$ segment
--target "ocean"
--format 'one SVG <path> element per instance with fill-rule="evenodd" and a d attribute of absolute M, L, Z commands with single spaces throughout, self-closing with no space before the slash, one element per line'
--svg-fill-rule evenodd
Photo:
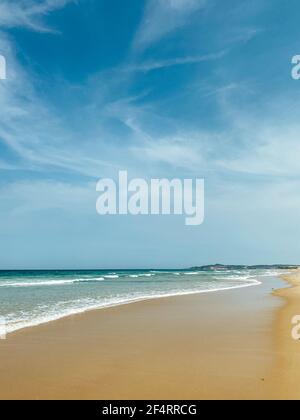
<path fill-rule="evenodd" d="M 232 269 L 212 270 L 208 269 L 204 271 L 190 270 L 114 270 L 72 271 L 0 271 L 0 327 L 5 330 L 7 334 L 21 329 L 38 325 L 59 319 L 68 316 L 85 312 L 90 310 L 110 307 L 157 298 L 212 292 L 259 285 L 262 277 L 279 275 L 283 270 L 267 269 Z"/>

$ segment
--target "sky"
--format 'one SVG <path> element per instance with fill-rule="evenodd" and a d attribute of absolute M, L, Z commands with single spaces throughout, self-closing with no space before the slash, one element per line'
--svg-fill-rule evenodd
<path fill-rule="evenodd" d="M 212 263 L 245 264 L 300 263 L 300 200 L 299 129 L 300 81 L 291 79 L 292 57 L 300 53 L 299 0 L 262 0 L 0 0 L 0 53 L 7 61 L 7 79 L 0 82 L 0 269 L 129 268 L 179 268 Z M 131 178 L 205 178 L 205 222 L 200 226 L 185 226 L 182 216 L 99 216 L 96 212 L 96 182 L 104 176 L 116 179 L 120 170 L 127 170 Z"/>

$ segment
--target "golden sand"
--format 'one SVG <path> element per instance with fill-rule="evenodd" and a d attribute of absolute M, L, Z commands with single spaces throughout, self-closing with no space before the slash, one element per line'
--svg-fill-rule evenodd
<path fill-rule="evenodd" d="M 292 333 L 293 325 L 292 321 L 295 316 L 300 316 L 300 272 L 299 270 L 282 278 L 289 284 L 288 288 L 277 290 L 274 295 L 283 298 L 285 303 L 280 309 L 277 314 L 275 329 L 276 333 L 276 341 L 275 345 L 278 350 L 277 355 L 277 371 L 274 380 L 278 388 L 278 392 L 281 399 L 300 399 L 300 341 L 293 338 Z"/>
<path fill-rule="evenodd" d="M 283 281 L 266 278 L 262 286 L 207 294 L 161 299 L 87 313 L 11 334 L 6 341 L 0 341 L 0 399 L 261 399 L 300 398 L 300 343 L 291 339 L 291 319 L 300 309 L 297 302 L 300 294 L 299 272 L 289 279 L 295 287 L 273 293 L 272 290 L 284 286 Z"/>

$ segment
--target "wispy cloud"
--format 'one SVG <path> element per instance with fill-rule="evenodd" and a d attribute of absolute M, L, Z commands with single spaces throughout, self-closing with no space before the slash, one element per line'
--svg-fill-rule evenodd
<path fill-rule="evenodd" d="M 224 50 L 218 53 L 205 55 L 201 56 L 191 56 L 174 58 L 162 60 L 151 60 L 140 63 L 135 64 L 126 66 L 121 69 L 122 71 L 135 72 L 142 72 L 146 73 L 151 71 L 170 67 L 201 63 L 201 62 L 212 61 L 217 60 L 222 58 L 226 55 L 227 51 Z"/>
<path fill-rule="evenodd" d="M 1 256 L 1 264 L 16 266 L 16 257 L 21 265 L 49 263 L 49 256 L 57 251 L 57 262 L 65 262 L 66 250 L 70 249 L 70 262 L 74 261 L 74 242 L 78 248 L 78 264 L 82 263 L 83 249 L 89 249 L 89 264 L 99 265 L 99 254 L 105 262 L 136 264 L 136 257 L 140 251 L 142 263 L 158 249 L 164 264 L 168 249 L 171 263 L 189 264 L 190 254 L 194 252 L 192 264 L 199 258 L 199 232 L 179 231 L 171 221 L 168 229 L 164 220 L 134 221 L 130 219 L 114 220 L 114 230 L 108 219 L 95 218 L 95 179 L 103 176 L 115 178 L 119 169 L 127 169 L 131 177 L 205 177 L 207 181 L 207 203 L 209 215 L 202 240 L 204 259 L 226 259 L 244 260 L 244 248 L 253 248 L 253 255 L 260 258 L 270 249 L 270 263 L 286 249 L 287 261 L 291 248 L 297 257 L 299 246 L 297 231 L 299 207 L 299 130 L 298 116 L 299 102 L 295 96 L 296 83 L 289 85 L 289 47 L 283 43 L 293 41 L 286 21 L 279 29 L 276 9 L 262 0 L 222 2 L 195 0 L 145 0 L 146 7 L 139 26 L 128 28 L 136 9 L 131 9 L 127 25 L 120 25 L 120 39 L 109 33 L 110 25 L 95 26 L 98 18 L 93 9 L 86 11 L 84 0 L 77 15 L 81 25 L 91 25 L 76 34 L 76 26 L 59 18 L 63 46 L 72 41 L 74 49 L 66 52 L 51 50 L 48 59 L 59 59 L 51 69 L 45 67 L 49 61 L 31 45 L 32 37 L 22 39 L 22 52 L 17 44 L 23 34 L 14 30 L 14 38 L 8 35 L 13 26 L 40 32 L 55 32 L 48 24 L 48 14 L 68 5 L 72 0 L 0 0 L 0 53 L 6 56 L 8 67 L 7 80 L 0 82 L 0 153 L 1 235 L 6 238 L 6 247 Z M 76 46 L 86 41 L 88 47 L 83 58 L 70 68 Z M 87 41 L 93 34 L 112 40 L 113 50 L 108 54 L 109 45 Z M 28 70 L 19 60 L 25 56 L 27 67 L 32 58 L 35 65 Z M 107 1 L 113 19 L 116 3 Z M 263 2 L 270 13 L 257 14 Z M 286 241 L 277 247 L 278 231 Z M 223 241 L 231 237 L 231 245 L 224 250 Z M 182 256 L 182 242 L 190 244 Z M 173 68 L 168 74 L 154 70 Z M 170 236 L 178 241 L 170 248 Z M 274 75 L 280 83 L 274 83 L 269 78 Z M 73 234 L 81 240 L 69 242 Z M 53 44 L 47 35 L 45 45 Z M 268 69 L 270 61 L 278 64 Z M 278 70 L 280 58 L 284 67 Z M 52 71 L 59 73 L 58 81 Z M 261 34 L 262 42 L 255 38 Z"/>
<path fill-rule="evenodd" d="M 0 141 L 10 152 L 13 161 L 0 162 L 0 170 L 11 170 L 16 169 L 15 161 L 18 161 L 18 168 L 40 171 L 52 168 L 73 172 L 89 176 L 98 176 L 101 171 L 110 168 L 111 164 L 105 160 L 95 158 L 96 150 L 88 150 L 84 153 L 76 147 L 74 133 L 68 127 L 60 112 L 56 110 L 36 91 L 34 79 L 22 66 L 17 59 L 14 44 L 2 29 L 0 41 L 0 52 L 5 55 L 8 64 L 7 79 L 0 84 Z M 0 26 L 26 26 L 38 31 L 42 29 L 37 23 L 42 16 L 58 8 L 63 7 L 71 1 L 63 0 L 48 0 L 43 2 L 21 1 L 12 4 L 5 1 L 0 3 Z"/>
<path fill-rule="evenodd" d="M 225 38 L 225 41 L 229 44 L 227 45 L 245 44 L 251 41 L 257 37 L 264 33 L 264 30 L 258 27 L 244 27 L 238 28 L 240 27 L 236 28 L 233 28 L 229 35 Z"/>
<path fill-rule="evenodd" d="M 300 177 L 300 171 L 298 157 L 300 153 L 299 134 L 300 126 L 297 124 L 290 125 L 291 121 L 283 120 L 278 124 L 275 117 L 271 125 L 265 124 L 260 121 L 255 121 L 255 129 L 249 127 L 247 131 L 241 132 L 241 135 L 255 146 L 244 150 L 239 151 L 237 155 L 225 160 L 219 160 L 218 164 L 225 169 L 230 171 L 252 175 L 276 177 Z"/>
<path fill-rule="evenodd" d="M 206 0 L 148 0 L 142 21 L 135 38 L 134 45 L 135 49 L 143 50 L 153 43 L 158 41 L 175 30 L 185 25 L 192 13 L 203 7 L 206 3 Z"/>
<path fill-rule="evenodd" d="M 13 47 L 8 38 L 2 37 L 0 43 L 0 51 L 4 51 L 11 65 L 12 70 L 7 81 L 0 85 L 0 139 L 17 157 L 22 167 L 38 170 L 50 167 L 94 177 L 121 167 L 125 163 L 139 166 L 139 156 L 150 163 L 165 164 L 171 167 L 193 170 L 223 170 L 253 174 L 279 174 L 294 175 L 299 173 L 295 154 L 290 154 L 282 145 L 288 142 L 290 149 L 298 150 L 297 139 L 297 127 L 281 123 L 281 130 L 276 123 L 276 117 L 263 123 L 259 117 L 251 120 L 241 112 L 230 112 L 231 106 L 226 100 L 222 108 L 216 110 L 226 121 L 228 129 L 205 130 L 199 127 L 198 131 L 183 127 L 178 131 L 173 120 L 167 134 L 153 134 L 148 129 L 147 122 L 155 125 L 159 118 L 159 107 L 135 105 L 141 96 L 114 100 L 110 94 L 108 104 L 101 104 L 101 118 L 97 118 L 97 124 L 90 126 L 83 146 L 81 141 L 68 126 L 63 116 L 53 110 L 35 91 L 34 84 L 16 60 Z M 7 12 L 0 17 L 0 24 L 25 25 L 29 22 L 38 21 L 43 15 L 67 4 L 68 0 L 50 0 L 42 2 L 17 1 L 12 7 L 7 1 L 0 2 L 0 9 Z M 178 17 L 176 28 L 181 25 L 192 11 L 204 6 L 205 2 L 190 0 L 150 0 L 145 14 L 152 20 L 159 11 L 168 11 Z M 142 72 L 146 73 L 156 69 L 192 64 L 222 58 L 228 51 L 213 54 L 147 61 L 122 68 L 123 71 Z M 104 121 L 112 118 L 119 121 L 130 130 L 126 156 L 122 157 L 122 151 L 118 150 L 118 141 L 113 145 L 109 144 L 110 134 Z M 220 100 L 234 90 L 238 90 L 238 84 L 231 83 L 222 88 L 215 88 L 210 95 Z M 163 30 L 158 31 L 155 36 L 146 39 L 154 41 L 175 28 L 172 23 Z M 1 170 L 10 170 L 14 168 L 14 161 L 0 164 Z M 18 11 L 15 23 L 12 11 L 15 6 Z M 96 106 L 92 95 L 87 101 Z M 286 129 L 288 140 L 284 141 Z M 273 131 L 269 130 L 272 126 L 277 127 Z M 235 140 L 242 139 L 240 143 Z M 246 143 L 248 147 L 242 147 Z"/>
<path fill-rule="evenodd" d="M 224 122 L 224 127 L 205 129 L 200 127 L 193 130 L 187 126 L 179 128 L 173 127 L 173 134 L 167 135 L 160 135 L 152 134 L 146 127 L 144 115 L 139 115 L 132 110 L 132 118 L 127 114 L 126 124 L 138 140 L 130 149 L 137 159 L 141 159 L 145 162 L 150 162 L 154 165 L 167 165 L 171 172 L 177 168 L 197 174 L 209 172 L 217 176 L 225 174 L 242 175 L 250 180 L 259 177 L 273 178 L 273 182 L 277 182 L 277 177 L 299 178 L 300 174 L 298 159 L 300 152 L 300 147 L 298 139 L 300 128 L 296 118 L 298 106 L 297 100 L 292 106 L 275 107 L 273 103 L 284 104 L 284 100 L 281 98 L 260 106 L 259 110 L 242 109 L 238 107 L 238 97 L 245 92 L 244 86 L 233 85 L 217 89 L 213 93 L 216 106 L 216 112 L 222 115 Z M 260 115 L 264 115 L 263 120 Z"/>
<path fill-rule="evenodd" d="M 19 27 L 17 26 L 26 27 L 38 31 L 51 31 L 51 29 L 44 25 L 42 21 L 42 17 L 55 10 L 65 7 L 67 3 L 71 3 L 77 0 L 46 0 L 39 2 L 31 0 L 17 0 L 13 1 L 9 0 L 0 0 L 0 27 Z"/>

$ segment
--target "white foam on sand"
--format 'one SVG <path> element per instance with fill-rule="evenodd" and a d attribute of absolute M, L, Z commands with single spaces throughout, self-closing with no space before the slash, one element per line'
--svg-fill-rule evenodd
<path fill-rule="evenodd" d="M 119 306 L 144 301 L 171 297 L 192 295 L 210 293 L 257 286 L 261 285 L 260 281 L 252 279 L 242 284 L 231 286 L 224 286 L 207 289 L 180 290 L 167 292 L 163 293 L 159 292 L 155 292 L 152 294 L 143 294 L 135 296 L 129 296 L 111 298 L 103 301 L 81 300 L 74 301 L 69 303 L 69 307 L 63 308 L 49 308 L 49 312 L 42 315 L 32 317 L 32 319 L 28 319 L 28 314 L 24 314 L 24 319 L 16 319 L 12 318 L 6 322 L 6 334 L 10 334 L 19 330 L 51 322 L 74 315 L 80 314 L 94 310 Z"/>

